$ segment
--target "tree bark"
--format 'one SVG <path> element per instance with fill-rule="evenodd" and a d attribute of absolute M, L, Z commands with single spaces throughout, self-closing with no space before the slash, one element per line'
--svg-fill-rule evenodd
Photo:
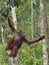
<path fill-rule="evenodd" d="M 45 19 L 44 14 L 44 5 L 43 0 L 40 0 L 40 14 L 41 26 L 41 35 L 45 34 L 45 30 L 44 25 L 45 20 L 43 19 Z M 48 58 L 46 45 L 46 35 L 44 40 L 43 38 L 43 45 L 42 43 L 43 51 L 43 65 L 48 65 Z"/>
<path fill-rule="evenodd" d="M 17 19 L 15 9 L 15 7 L 12 7 L 12 15 L 15 28 L 16 30 L 17 28 Z"/>
<path fill-rule="evenodd" d="M 4 18 L 2 21 L 2 28 L 1 26 L 2 34 L 2 41 L 5 48 L 6 48 L 6 43 L 7 45 L 5 37 L 5 25 L 7 21 L 7 18 Z"/>
<path fill-rule="evenodd" d="M 17 31 L 17 19 L 15 9 L 15 7 L 12 7 L 12 14 L 14 26 Z M 17 64 L 18 65 L 18 62 L 16 57 L 14 58 L 10 58 L 11 62 L 12 65 L 16 65 Z M 14 62 L 13 63 L 13 61 L 14 61 Z"/>

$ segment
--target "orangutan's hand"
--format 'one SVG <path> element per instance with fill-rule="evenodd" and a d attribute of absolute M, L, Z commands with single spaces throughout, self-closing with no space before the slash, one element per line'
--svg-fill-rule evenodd
<path fill-rule="evenodd" d="M 39 40 L 40 38 L 40 40 L 45 39 L 45 35 L 41 35 L 43 36 L 40 36 Z"/>

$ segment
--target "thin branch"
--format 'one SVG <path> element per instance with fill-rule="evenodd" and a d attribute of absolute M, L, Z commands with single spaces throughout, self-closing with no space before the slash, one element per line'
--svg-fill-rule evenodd
<path fill-rule="evenodd" d="M 4 47 L 6 47 L 6 43 L 5 34 L 5 22 L 2 22 L 2 28 L 1 26 L 2 34 L 2 40 Z"/>

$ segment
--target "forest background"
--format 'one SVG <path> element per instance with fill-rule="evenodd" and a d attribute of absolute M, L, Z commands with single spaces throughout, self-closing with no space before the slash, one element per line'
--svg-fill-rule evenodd
<path fill-rule="evenodd" d="M 44 30 L 45 28 L 46 30 L 45 34 L 46 32 L 45 36 L 46 34 L 46 48 L 47 56 L 45 53 L 44 55 L 48 57 L 47 59 L 46 57 L 46 59 L 48 62 L 47 64 L 44 64 L 45 60 L 44 62 L 43 56 L 43 43 L 44 42 L 40 41 L 32 45 L 28 45 L 25 43 L 23 43 L 23 44 L 19 51 L 17 58 L 17 63 L 18 61 L 17 65 L 49 65 L 49 61 L 48 59 L 49 59 L 49 0 L 43 0 L 44 9 L 43 7 L 44 11 L 44 12 L 46 15 L 45 14 L 47 21 L 41 26 L 40 23 L 41 25 L 40 16 L 40 0 L 10 0 L 9 2 L 10 6 L 15 7 L 15 10 L 17 22 L 13 23 L 16 24 L 14 23 L 18 24 L 16 26 L 18 30 L 23 30 L 25 33 L 27 37 L 32 38 L 36 38 L 40 36 L 41 34 L 41 27 L 43 26 L 45 26 Z M 0 0 L 0 65 L 8 65 L 8 59 L 7 54 L 4 47 L 2 40 L 2 33 L 1 29 L 2 19 L 2 13 L 6 13 L 6 7 L 4 6 L 4 2 L 6 2 L 6 0 L 4 1 L 5 0 Z M 11 39 L 13 34 L 12 32 L 10 28 L 9 29 L 8 25 L 6 25 L 5 35 L 6 39 L 6 41 L 8 41 L 10 37 Z M 11 11 L 10 10 L 9 15 L 11 19 L 12 20 L 13 20 Z"/>

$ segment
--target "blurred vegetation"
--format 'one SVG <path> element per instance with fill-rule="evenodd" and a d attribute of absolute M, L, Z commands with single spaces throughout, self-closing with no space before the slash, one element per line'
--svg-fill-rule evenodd
<path fill-rule="evenodd" d="M 19 1 L 15 0 L 14 1 L 13 3 L 13 0 L 10 0 L 9 4 L 11 5 L 9 6 L 15 6 L 16 8 L 16 10 L 17 22 L 18 20 L 17 24 L 18 30 L 24 30 L 25 33 L 27 37 L 32 38 L 32 33 L 31 35 L 32 31 L 31 26 L 32 25 L 31 22 L 31 0 L 17 0 Z M 18 58 L 18 65 L 34 65 L 34 61 L 35 61 L 35 65 L 43 65 L 43 61 L 42 50 L 42 41 L 39 41 L 39 42 L 32 45 L 30 45 L 30 46 L 25 43 L 23 43 L 23 44 L 20 50 L 19 49 Z M 3 4 L 4 0 L 0 0 L 0 61 L 1 65 L 8 65 L 8 61 L 6 52 L 4 47 L 2 43 L 1 34 L 1 25 L 2 23 L 1 24 L 2 19 L 1 15 L 2 17 L 2 13 L 7 13 L 7 9 L 5 8 Z M 39 14 L 39 0 L 33 0 L 34 2 L 34 24 L 33 22 L 34 26 L 34 38 L 38 37 L 40 34 L 40 27 Z M 45 0 L 44 4 L 45 6 L 45 11 L 47 15 L 48 27 L 49 25 L 49 1 L 47 0 Z M 6 35 L 5 33 L 6 37 L 7 42 L 8 41 L 10 37 L 11 39 L 12 37 L 12 32 L 9 28 L 8 26 L 6 29 Z M 12 16 L 10 11 L 9 15 L 11 18 L 12 20 Z M 35 53 L 35 58 L 34 55 L 34 51 Z M 49 40 L 48 41 L 49 43 Z M 49 44 L 48 45 L 49 47 Z"/>

